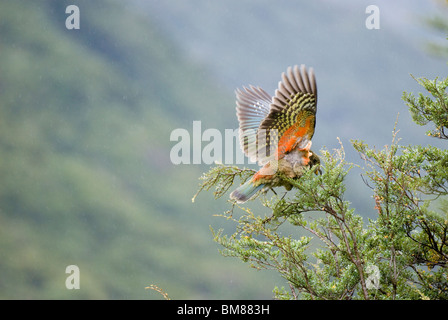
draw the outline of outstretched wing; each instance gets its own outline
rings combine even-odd
[[[256,142],[259,126],[269,113],[272,100],[271,96],[264,90],[258,87],[251,86],[248,88],[243,88],[244,90],[237,89],[236,92],[237,99],[236,104],[237,117],[239,122],[239,131],[240,145],[243,151],[250,160],[254,162],[258,160],[257,141]]]
[[[316,112],[317,108],[317,90],[315,76],[312,68],[307,71],[305,66],[301,64],[300,68],[296,66],[288,68],[286,73],[282,73],[282,81],[279,82],[277,89],[270,105],[270,111],[261,123],[259,128],[258,141],[265,143],[264,149],[268,151],[266,159],[268,160],[276,156],[281,158],[285,154],[295,148],[305,148],[309,146],[314,133]],[[269,153],[269,150],[276,150],[275,154]]]

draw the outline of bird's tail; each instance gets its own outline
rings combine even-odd
[[[251,179],[239,187],[230,194],[230,198],[235,200],[239,203],[243,203],[250,199],[257,191],[261,190],[264,186],[264,184],[255,185]]]

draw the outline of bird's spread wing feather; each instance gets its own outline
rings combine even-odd
[[[237,89],[236,94],[237,98],[236,107],[239,124],[239,131],[240,145],[243,151],[250,160],[254,162],[257,161],[257,144],[256,142],[257,134],[260,124],[266,117],[269,113],[272,100],[271,96],[264,90],[258,87],[251,86],[248,88],[243,88],[243,90]]]
[[[242,149],[251,161],[257,161],[262,166],[276,157],[281,157],[294,148],[303,148],[308,147],[314,132],[317,103],[317,90],[315,76],[312,68],[307,71],[304,65],[300,67],[288,68],[286,73],[282,73],[282,79],[279,83],[278,88],[272,98],[261,88],[252,86],[236,91],[237,101],[237,115],[240,126],[240,144]]]
[[[268,114],[261,123],[259,129],[258,142],[265,142],[264,150],[276,150],[275,154],[270,153],[265,160],[269,160],[276,156],[280,157],[294,148],[304,148],[308,146],[314,133],[316,112],[317,108],[317,87],[314,72],[311,67],[308,72],[303,64],[300,68],[296,66],[288,68],[287,72],[282,74],[282,81],[280,81],[277,89],[270,105],[270,110]]]

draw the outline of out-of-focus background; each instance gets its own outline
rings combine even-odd
[[[430,53],[428,42],[445,44],[447,35],[430,27],[426,19],[448,15],[443,1],[399,0],[353,1],[319,1],[179,0],[80,1],[42,0],[38,1],[0,0],[0,299],[161,299],[161,294],[144,288],[154,283],[175,299],[270,299],[273,287],[287,285],[280,277],[267,271],[255,271],[237,260],[220,256],[209,227],[232,230],[233,224],[215,216],[227,209],[225,199],[214,201],[212,193],[201,193],[193,204],[191,200],[198,187],[198,177],[210,167],[204,164],[174,165],[170,160],[170,150],[177,143],[170,140],[170,133],[178,127],[192,133],[193,120],[201,120],[202,129],[215,128],[221,131],[237,128],[234,90],[244,85],[259,85],[273,95],[281,74],[289,65],[304,64],[315,68],[319,92],[318,117],[313,149],[338,147],[338,136],[344,145],[350,161],[364,165],[350,146],[350,139],[361,139],[380,148],[390,143],[396,116],[403,144],[435,144],[439,142],[424,135],[426,129],[414,125],[401,98],[403,90],[417,92],[422,90],[409,75],[431,77],[447,75],[447,61]],[[373,201],[358,172],[354,169],[347,181],[347,198],[364,218],[373,215]],[[78,265],[80,272],[80,290],[68,290],[65,285],[67,265]],[[66,29],[66,6],[77,5],[80,11],[80,30]],[[371,3],[380,8],[380,30],[366,29],[367,7]]]

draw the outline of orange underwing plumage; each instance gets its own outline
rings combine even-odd
[[[307,71],[305,65],[288,68],[283,74],[273,98],[261,88],[252,86],[236,91],[237,97],[237,115],[240,126],[240,143],[244,153],[253,161],[257,161],[262,167],[250,180],[231,193],[231,197],[239,202],[245,202],[257,191],[265,187],[273,187],[281,185],[285,185],[278,173],[294,178],[300,177],[303,172],[301,168],[308,167],[319,163],[319,159],[311,150],[311,140],[314,134],[317,105],[317,87],[314,72],[312,68]]]

